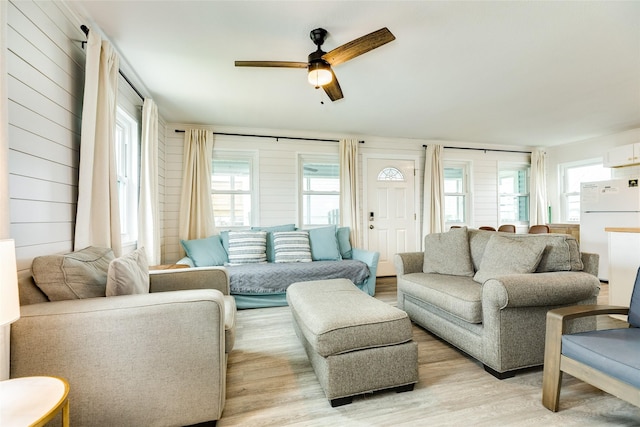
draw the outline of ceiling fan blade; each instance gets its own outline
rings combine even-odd
[[[328,96],[332,102],[343,98],[344,97],[339,83],[337,79],[333,70],[330,70],[332,74],[332,81],[326,85],[322,86],[325,92]]]
[[[333,66],[340,64],[372,50],[392,41],[395,40],[395,36],[386,27],[351,41],[332,50],[321,57]]]
[[[275,61],[235,61],[235,67],[273,67],[296,68],[308,68],[308,62]]]

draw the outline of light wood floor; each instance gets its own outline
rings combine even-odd
[[[329,405],[292,327],[288,306],[262,309],[239,310],[237,320],[237,338],[235,346],[229,357],[227,380],[227,399],[222,419],[218,421],[218,426],[496,426],[640,426],[640,409],[565,374],[563,382],[560,413],[553,413],[541,406],[542,369],[533,369],[501,382],[485,372],[480,364],[414,324],[414,339],[419,345],[419,382],[413,391],[404,393],[382,392],[355,398],[352,404],[334,408]],[[396,298],[396,278],[383,278],[378,280],[376,297],[395,306]],[[608,289],[604,284],[600,297],[602,302],[607,302]]]

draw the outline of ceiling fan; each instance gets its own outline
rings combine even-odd
[[[235,67],[273,67],[296,68],[308,68],[308,82],[317,88],[322,87],[332,102],[343,98],[343,94],[336,77],[331,67],[338,65],[395,40],[395,36],[385,27],[342,45],[328,52],[324,52],[321,48],[329,32],[322,28],[313,29],[310,33],[310,37],[318,49],[308,55],[308,62],[272,61],[235,61]]]

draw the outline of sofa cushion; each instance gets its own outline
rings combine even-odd
[[[484,283],[488,279],[495,278],[502,275],[529,273],[535,272],[547,243],[539,239],[522,239],[503,237],[495,233],[489,240],[486,246],[479,269],[474,276],[474,280],[480,283]]]
[[[425,246],[423,268],[423,273],[435,273],[459,276],[474,276],[474,271],[470,256],[469,245],[466,226],[459,228],[455,228],[443,233],[433,233],[425,236]]]
[[[228,256],[223,246],[220,234],[201,239],[181,240],[180,242],[186,254],[193,262],[195,267],[212,266],[221,266],[228,262]]]
[[[411,273],[403,276],[398,282],[399,289],[404,293],[428,303],[466,322],[477,324],[482,323],[482,286],[474,281],[472,277],[465,277],[437,274]]]
[[[343,259],[352,259],[352,247],[350,241],[350,227],[338,227],[336,231],[337,235],[338,245],[342,260]]]
[[[335,225],[312,229],[309,230],[309,237],[312,257],[313,261],[317,261],[324,260],[329,261],[342,259],[340,253]]]
[[[286,225],[281,225],[262,227],[251,227],[251,231],[267,231],[266,244],[266,248],[267,262],[274,262],[275,260],[274,238],[273,233],[276,232],[295,231],[296,229],[295,224],[284,224]]]
[[[147,257],[144,248],[139,248],[134,251],[121,257],[112,260],[108,268],[106,287],[106,296],[128,295],[149,293],[149,273]]]
[[[578,241],[572,236],[563,234],[548,233],[550,234],[522,234],[495,232],[474,229],[469,229],[469,242],[471,257],[476,272],[480,266],[486,245],[491,237],[496,234],[514,239],[524,239],[539,240],[544,242],[546,246],[541,259],[536,269],[536,272],[571,271],[582,271],[584,267],[581,258]]]
[[[235,265],[253,263],[267,263],[266,250],[266,231],[229,231],[229,265]]]
[[[275,256],[275,262],[278,263],[303,262],[312,262],[309,240],[309,232],[300,230],[302,231],[273,232]]]
[[[90,246],[84,249],[66,254],[51,255],[36,257],[32,264],[32,273],[35,283],[47,296],[50,301],[100,297],[104,297],[106,293],[107,272],[110,263],[114,258],[113,251],[109,248],[103,248]]]

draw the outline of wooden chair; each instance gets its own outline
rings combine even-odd
[[[489,226],[482,226],[480,227],[479,228],[479,229],[484,230],[492,231],[496,231],[497,230],[493,227]]]
[[[563,371],[604,391],[640,407],[640,331],[640,268],[638,270],[629,308],[623,307],[599,305],[583,305],[566,307],[550,310],[547,315],[542,398],[543,405],[551,411],[558,412],[560,390]],[[598,330],[572,334],[564,334],[568,320],[603,314],[628,314],[629,328]]]
[[[497,231],[504,232],[514,233],[516,232],[516,228],[515,225],[507,224],[502,224],[504,225],[500,225]]]
[[[529,228],[528,233],[531,234],[537,234],[550,233],[550,228],[546,225],[534,225]]]

